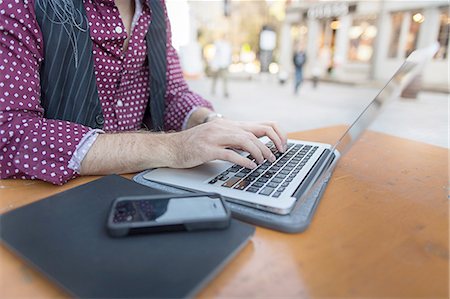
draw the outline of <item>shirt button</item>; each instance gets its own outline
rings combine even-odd
[[[115,28],[115,32],[118,34],[121,34],[123,31],[122,27],[118,26]]]
[[[96,123],[101,126],[104,124],[104,118],[102,114],[98,114],[97,116],[96,114],[95,121]]]
[[[117,107],[122,107],[123,106],[123,102],[119,99],[117,102]]]

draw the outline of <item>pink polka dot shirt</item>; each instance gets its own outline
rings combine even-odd
[[[83,125],[65,121],[43,118],[44,111],[40,104],[40,87],[39,68],[44,56],[43,38],[36,20],[33,0],[2,0],[0,6],[0,178],[40,179],[55,184],[62,184],[78,175],[73,161],[82,159],[93,142],[92,137],[99,132]],[[113,0],[85,0],[84,4],[88,18],[93,46],[94,67],[99,97],[105,121],[103,131],[108,132],[131,131],[140,129],[150,93],[148,78],[147,48],[145,38],[151,19],[151,12],[145,1],[137,4],[128,48],[124,52],[123,44],[128,35]],[[192,112],[199,107],[212,108],[211,104],[190,90],[184,80],[177,53],[170,43],[171,37],[169,24],[167,24],[168,43],[167,52],[167,85],[164,124],[166,130],[181,130]]]

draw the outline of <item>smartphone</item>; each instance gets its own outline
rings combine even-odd
[[[107,221],[107,229],[109,234],[114,237],[118,237],[137,234],[170,231],[180,231],[184,230],[189,231],[204,229],[222,229],[229,226],[231,218],[231,213],[220,194],[214,193],[194,193],[192,194],[183,194],[144,196],[130,196],[117,198],[113,203]]]

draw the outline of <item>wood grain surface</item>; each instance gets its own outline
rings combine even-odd
[[[202,298],[284,298],[322,298],[326,297],[359,298],[449,298],[449,242],[448,149],[368,131],[340,161],[308,230],[300,234],[285,234],[258,227],[253,239],[197,297]],[[2,246],[0,250],[0,298],[63,298],[68,296]],[[0,214],[89,181],[96,177],[85,177],[74,180],[63,186],[53,186],[44,182],[0,180]],[[290,134],[291,138],[334,143],[345,129],[344,125]]]

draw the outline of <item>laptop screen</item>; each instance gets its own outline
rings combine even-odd
[[[419,74],[425,65],[435,54],[438,49],[438,44],[436,43],[429,46],[429,47],[417,50],[410,54],[403,64],[398,69],[388,82],[378,94],[366,107],[359,115],[333,147],[333,150],[336,150],[342,155],[348,151],[354,143],[376,118],[380,113],[387,103],[399,97],[404,88]]]
[[[439,47],[437,42],[428,47],[412,52],[387,83],[375,97],[358,116],[332,148],[331,152],[337,151],[341,155],[345,154],[380,113],[387,103],[399,97],[404,88],[410,84],[415,77],[419,75],[425,65],[435,54]],[[323,164],[324,168],[312,187],[299,198],[299,202],[303,202],[308,198],[315,195],[329,179],[336,162],[333,155],[328,155]]]

